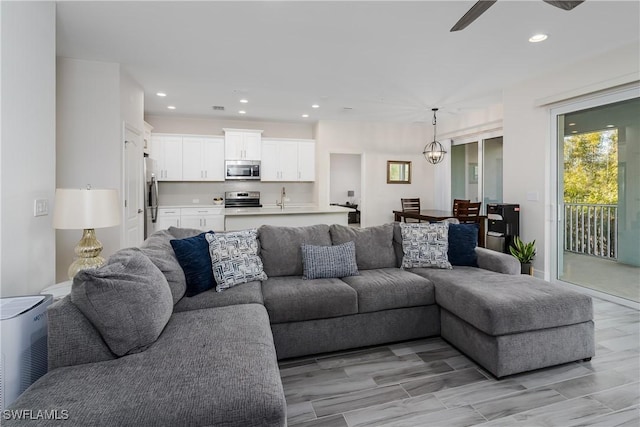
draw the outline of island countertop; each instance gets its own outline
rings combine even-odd
[[[352,209],[336,206],[327,206],[323,207],[313,206],[285,206],[284,210],[279,207],[269,206],[265,206],[260,208],[253,207],[241,208],[224,208],[224,216],[240,216],[263,215],[292,215],[315,214],[342,213],[347,213],[352,211]]]

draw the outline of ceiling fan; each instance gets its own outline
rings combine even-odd
[[[459,31],[465,28],[473,22],[498,0],[481,0],[476,2],[466,14],[451,28],[451,32]],[[583,0],[567,1],[543,0],[544,2],[564,10],[571,10],[585,1]]]

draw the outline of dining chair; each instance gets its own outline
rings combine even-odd
[[[463,202],[470,203],[470,200],[466,199],[454,199],[453,202],[452,213],[455,218],[458,214],[458,207],[459,203]]]
[[[405,212],[416,213],[420,213],[420,198],[401,198],[402,211]],[[405,223],[410,222],[422,222],[418,219],[409,218],[408,221],[406,217],[402,217]]]
[[[454,216],[462,223],[479,223],[480,219],[480,210],[482,202],[463,202],[458,203],[457,215]]]

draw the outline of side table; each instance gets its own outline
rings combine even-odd
[[[42,290],[39,294],[49,294],[53,296],[54,302],[59,300],[71,293],[72,280],[66,280],[68,281],[61,282],[50,286]]]

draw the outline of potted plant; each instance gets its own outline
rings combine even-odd
[[[511,254],[519,260],[521,264],[521,274],[527,274],[532,275],[533,273],[532,261],[536,254],[535,245],[535,240],[529,243],[525,243],[516,235],[512,244],[509,249],[510,249]]]

